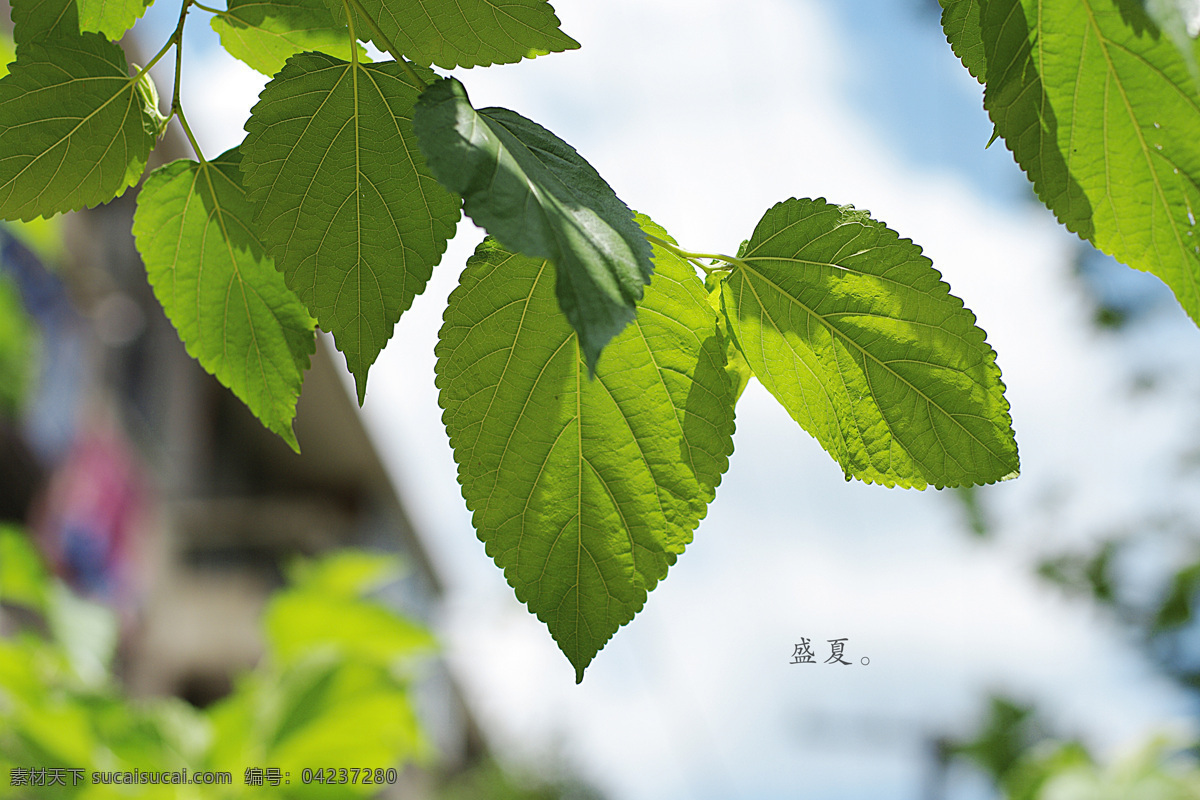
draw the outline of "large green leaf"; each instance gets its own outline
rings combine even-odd
[[[101,33],[113,41],[119,40],[143,15],[154,0],[75,0],[78,10],[80,31]]]
[[[1017,450],[995,355],[970,311],[952,295],[919,247],[852,207],[831,205],[822,200],[791,200],[773,206],[758,224],[742,258],[722,287],[723,306],[734,336],[758,379],[842,466],[848,478],[909,487],[974,485],[1014,477],[1018,469]]]
[[[610,345],[590,382],[576,336],[556,308],[552,264],[513,253],[489,238],[478,248],[451,297],[437,346],[437,383],[463,492],[477,532],[517,595],[546,624],[581,680],[585,667],[616,630],[634,616],[684,548],[712,498],[733,447],[733,385],[725,370],[725,347],[703,287],[689,266],[664,250],[656,253],[658,267],[635,320]],[[646,220],[647,227],[663,239],[667,235]]]
[[[133,231],[155,293],[191,355],[246,404],[264,425],[299,450],[292,426],[296,403],[315,346],[314,323],[297,297],[289,291],[258,238],[252,224],[253,212],[241,187],[240,153],[235,147],[210,163],[178,160],[154,171],[140,190]]]
[[[264,89],[248,123],[242,166],[248,195],[258,208],[256,220],[261,234],[289,286],[302,299],[323,329],[332,333],[355,378],[360,402],[364,397],[368,370],[390,337],[396,321],[423,290],[459,219],[459,200],[441,187],[428,171],[413,135],[411,117],[418,90],[395,61],[374,65],[344,62],[324,54],[307,53],[295,56]]]
[[[288,57],[301,52],[316,51],[347,59],[351,56],[351,44],[343,15],[335,18],[321,0],[229,0],[226,12],[213,17],[211,25],[221,38],[221,43],[228,52],[263,74],[272,76],[282,69]],[[359,47],[359,60],[365,60],[365,50]]]
[[[464,0],[430,3],[425,0],[358,0],[357,5],[370,18],[378,32],[356,13],[356,35],[364,40],[371,39],[382,51],[394,46],[396,56],[402,56],[425,66],[436,65],[445,69],[511,63],[544,54],[578,48],[579,44],[561,31],[554,10],[546,0]],[[325,0],[337,18],[345,16],[343,0]]]
[[[1194,71],[1194,50],[1185,54],[1135,0],[944,0],[947,37],[972,72],[985,82],[985,107],[1018,163],[1031,179],[1039,197],[1069,229],[1130,266],[1154,273],[1169,285],[1192,318],[1200,323],[1200,239],[1196,231],[1196,209],[1200,207],[1200,97]]]
[[[147,74],[136,80],[131,77],[121,48],[97,34],[85,34],[77,38],[25,43],[0,85],[0,219],[30,219],[111,201],[141,177],[151,150],[167,122],[157,110],[157,96]]]
[[[433,172],[444,185],[463,196],[465,213],[506,247],[534,258],[550,259],[556,267],[556,291],[560,307],[577,333],[590,370],[594,370],[602,348],[635,317],[636,305],[652,273],[651,249],[631,212],[593,168],[566,143],[542,127],[505,108],[472,109],[462,84],[450,77],[433,84],[418,101],[415,123],[421,146]]]

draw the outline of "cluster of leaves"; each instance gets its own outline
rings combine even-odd
[[[470,260],[449,302],[437,352],[437,382],[463,491],[481,539],[523,602],[546,623],[581,680],[585,667],[616,630],[632,618],[690,540],[729,463],[737,397],[753,375],[840,464],[848,479],[915,488],[986,484],[1016,475],[1019,461],[999,370],[984,333],[918,247],[861,211],[820,200],[785,200],[767,211],[736,257],[686,251],[646,216],[633,214],[582,156],[551,132],[510,109],[473,107],[461,82],[431,70],[505,63],[576,47],[545,0],[428,0],[230,0],[224,11],[183,0],[176,30],[145,68],[130,67],[115,40],[144,12],[145,0],[12,0],[17,58],[0,84],[0,217],[26,219],[104,203],[137,182],[169,118],[177,118],[198,156],[154,170],[141,187],[133,228],[153,289],[191,354],[248,405],[265,425],[297,447],[290,424],[318,326],[332,334],[363,399],[369,370],[403,312],[423,290],[463,212],[491,234]],[[251,113],[243,144],[211,160],[203,158],[179,102],[179,54],[189,10],[206,11],[229,52],[272,77]],[[164,116],[147,70],[174,48],[177,67],[169,114]],[[365,41],[392,58],[369,63]]]
[[[0,528],[0,600],[45,622],[48,637],[27,628],[11,639],[0,639],[0,767],[7,778],[13,767],[87,768],[90,777],[77,785],[37,787],[37,796],[102,798],[199,796],[221,798],[259,797],[264,789],[243,783],[246,767],[279,767],[293,775],[292,783],[275,791],[278,797],[361,797],[371,793],[371,785],[301,784],[302,768],[345,764],[398,765],[432,754],[415,715],[409,688],[410,660],[434,646],[428,632],[366,595],[396,574],[394,559],[349,550],[316,562],[298,562],[291,571],[292,585],[272,596],[264,616],[266,654],[260,666],[241,676],[232,694],[202,711],[175,699],[129,702],[112,682],[110,663],[116,638],[116,620],[107,609],[84,601],[47,575],[24,534],[13,528]],[[232,772],[231,785],[202,787],[144,784],[139,786],[93,784],[90,771],[177,772],[185,768],[192,774],[204,770]]]

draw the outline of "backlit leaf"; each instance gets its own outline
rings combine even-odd
[[[282,69],[288,56],[307,51],[321,52],[349,60],[351,44],[343,16],[334,17],[322,0],[228,0],[226,13],[214,16],[210,24],[219,35],[223,46],[229,53],[265,75],[272,76]],[[359,46],[359,60],[366,60],[365,51]]]
[[[1130,266],[1152,272],[1169,285],[1193,320],[1200,322],[1200,239],[1195,218],[1200,204],[1200,103],[1194,50],[1181,50],[1171,31],[1163,32],[1141,3],[1131,0],[945,0],[945,17],[962,21],[946,28],[947,37],[972,72],[985,82],[985,108],[1020,166],[1026,171],[1039,197],[1069,229]]]
[[[579,44],[561,31],[554,10],[546,0],[458,0],[451,2],[428,3],[423,0],[360,0],[362,8],[384,34],[382,40],[359,15],[355,27],[357,37],[371,40],[382,50],[387,50],[389,42],[396,47],[397,54],[424,66],[436,65],[445,69],[511,63],[539,55],[578,48]],[[326,0],[338,19],[344,14],[343,0]]]
[[[656,253],[658,267],[635,319],[609,346],[591,381],[576,336],[556,308],[554,268],[548,261],[515,254],[490,239],[480,245],[450,299],[437,348],[437,384],[465,498],[480,538],[516,593],[548,627],[581,681],[584,669],[607,640],[642,608],[648,595],[683,550],[712,499],[732,449],[734,387],[725,370],[725,347],[704,289],[689,265],[663,250]],[[667,235],[645,219],[647,228],[663,239]]]
[[[368,370],[390,337],[396,321],[424,288],[459,219],[459,200],[440,186],[428,171],[412,132],[411,114],[419,91],[395,61],[377,64],[348,63],[318,52],[291,57],[284,69],[265,87],[246,127],[242,167],[249,198],[257,207],[257,226],[288,286],[301,298],[323,329],[332,333],[355,378],[360,402],[364,397]]]
[[[208,164],[180,159],[154,171],[140,190],[133,228],[154,292],[191,355],[250,408],[263,424],[298,450],[292,423],[303,377],[315,348],[314,323],[299,300],[286,286],[251,225],[253,212],[242,189],[238,149],[233,149]]]
[[[0,84],[0,219],[29,219],[107,202],[120,194],[142,176],[148,156],[166,123],[153,102],[155,95],[148,74],[136,81],[130,74],[121,48],[95,33],[72,39],[26,43]]]
[[[472,109],[462,84],[452,78],[440,80],[425,91],[417,105],[416,130],[434,175],[447,187],[463,196],[464,212],[506,247],[534,258],[549,259],[556,266],[556,289],[559,305],[578,335],[589,369],[594,370],[602,348],[630,322],[653,269],[650,247],[628,208],[596,172],[572,147],[539,125],[505,108]]]
[[[918,488],[981,484],[1014,477],[1018,469],[1017,451],[995,355],[971,314],[950,291],[919,247],[852,207],[795,198],[775,206],[761,219],[739,263],[722,286],[723,307],[735,338],[756,376],[798,422],[841,464],[847,478]]]
[[[112,41],[119,40],[143,15],[154,0],[74,0],[78,9],[80,31],[88,32],[100,32]]]

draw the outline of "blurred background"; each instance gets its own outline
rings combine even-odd
[[[978,86],[948,49],[934,0],[556,1],[558,16],[582,49],[509,66],[457,71],[476,106],[507,106],[545,125],[580,150],[631,207],[650,215],[689,250],[734,253],[768,207],[793,195],[853,204],[920,244],[987,333],[1004,375],[1023,466],[1018,480],[968,491],[912,492],[844,482],[840,469],[753,380],[739,403],[731,466],[693,542],[638,616],[593,661],[581,686],[543,626],[519,604],[476,538],[457,485],[433,381],[433,348],[446,298],[482,233],[466,220],[425,293],[402,318],[372,373],[361,411],[340,356],[323,337],[299,403],[297,457],[188,357],[150,292],[129,231],[135,193],[88,213],[0,229],[0,508],[9,525],[0,546],[0,797],[50,797],[59,789],[12,786],[14,768],[234,769],[234,789],[256,796],[339,796],[340,787],[243,787],[243,767],[342,767],[363,761],[398,768],[395,797],[816,798],[839,800],[1200,796],[1195,756],[1200,629],[1192,614],[1200,588],[1200,332],[1157,278],[1115,264],[1058,226],[990,130]],[[201,12],[191,12],[184,55],[183,106],[209,158],[236,144],[265,78],[224,54]],[[153,53],[173,28],[179,10],[160,0],[125,45]],[[190,155],[173,127],[156,163]],[[172,84],[169,59],[156,75],[161,94]],[[827,664],[836,639],[849,665]],[[817,663],[793,663],[806,640]],[[57,578],[41,576],[30,544]]]

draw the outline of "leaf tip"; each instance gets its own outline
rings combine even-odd
[[[301,454],[300,447],[292,424],[290,422],[284,427],[276,432],[288,445],[297,456]]]

